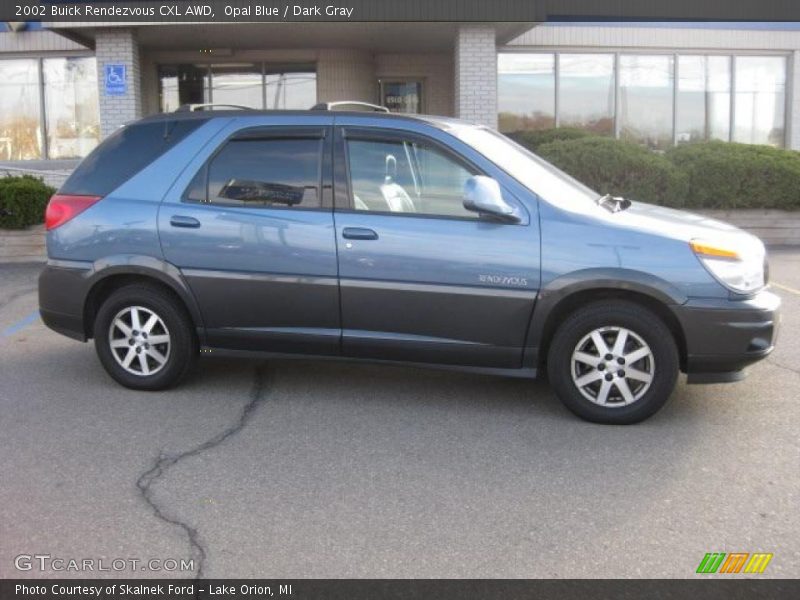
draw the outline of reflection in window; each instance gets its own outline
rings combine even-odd
[[[41,112],[39,86],[39,63],[35,59],[25,60],[0,60],[0,160],[25,160],[42,158]]]
[[[46,126],[49,158],[56,159],[76,158],[86,156],[99,142],[99,116],[96,60],[93,56],[81,58],[49,58],[43,60],[45,89]]]
[[[677,119],[677,130],[676,135],[678,143],[685,143],[712,140],[728,141],[730,137],[730,118],[731,58],[727,56],[680,56],[678,72]]]
[[[783,147],[785,139],[786,81],[786,57],[776,57],[741,56],[735,58],[736,77],[735,118],[734,141],[753,144],[766,144]]]
[[[207,191],[202,183],[206,178],[206,168],[201,170],[187,189],[187,200],[235,206],[282,207],[295,207],[314,208],[320,206],[319,185],[322,141],[318,139],[253,139],[253,140],[232,140],[213,158],[207,169]]]
[[[262,69],[260,64],[246,64],[215,64],[211,66],[212,76],[212,102],[218,104],[227,104],[243,106],[258,109],[263,109]]]
[[[564,54],[559,57],[559,124],[564,127],[577,127],[601,134],[612,135],[614,130],[614,56],[599,54]]]
[[[553,54],[509,54],[499,54],[498,61],[498,93],[499,127],[500,131],[509,132],[513,131],[547,129],[555,126],[555,58]]]
[[[316,73],[311,70],[292,72],[274,72],[270,73],[268,68],[266,76],[266,109],[299,109],[303,110],[311,108],[316,102]]]
[[[161,112],[170,112],[174,111],[183,104],[200,104],[210,102],[210,82],[207,65],[180,64],[182,65],[160,65],[158,69],[160,106]]]
[[[673,145],[673,56],[653,56],[621,55],[620,60],[620,102],[619,113],[621,138],[644,144],[652,148],[661,149]]]

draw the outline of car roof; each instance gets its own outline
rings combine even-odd
[[[447,129],[455,125],[475,125],[464,121],[444,116],[389,113],[373,111],[351,111],[337,110],[333,111],[317,110],[235,110],[183,111],[156,114],[140,119],[139,123],[154,122],[192,120],[199,120],[208,121],[218,118],[269,116],[294,116],[300,118],[312,116],[330,115],[393,121],[423,122],[441,129]]]

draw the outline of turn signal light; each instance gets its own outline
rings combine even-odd
[[[50,231],[64,224],[100,200],[102,196],[68,195],[57,194],[52,196],[46,209],[45,218],[46,230]]]
[[[690,242],[691,249],[697,254],[709,257],[733,259],[735,260],[739,260],[740,256],[738,252],[722,246],[694,240]]]

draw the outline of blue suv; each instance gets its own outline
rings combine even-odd
[[[41,316],[50,329],[82,341],[93,338],[100,361],[114,380],[133,389],[158,390],[174,385],[189,373],[198,355],[315,356],[435,366],[530,378],[545,370],[558,396],[576,415],[595,422],[634,423],[653,415],[669,398],[680,370],[694,383],[737,381],[748,365],[766,356],[774,347],[780,299],[767,290],[766,252],[760,240],[734,227],[693,214],[598,194],[495,131],[452,119],[336,111],[325,105],[309,111],[183,111],[149,117],[119,129],[83,161],[49,203],[46,216],[48,259],[39,283]]]

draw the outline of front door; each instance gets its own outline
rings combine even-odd
[[[347,356],[508,368],[520,367],[525,337],[537,293],[539,278],[539,234],[534,220],[516,199],[509,197],[524,218],[516,225],[483,219],[463,207],[463,186],[469,176],[483,172],[435,140],[415,134],[376,129],[347,127],[337,132],[336,173],[346,173],[346,183],[340,185],[337,175],[335,224],[338,244],[343,337],[342,352]]]
[[[340,327],[336,253],[330,192],[330,137],[328,128],[259,127],[244,130],[227,139],[204,163],[185,190],[172,190],[159,211],[159,230],[166,259],[180,269],[198,302],[206,329],[207,343],[213,347],[260,351],[339,354]]]

